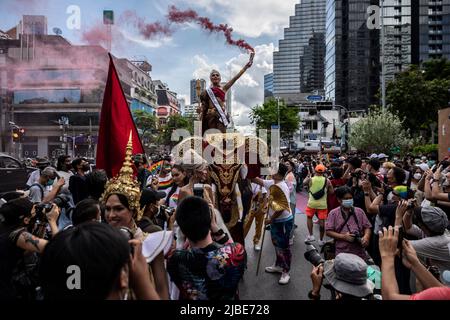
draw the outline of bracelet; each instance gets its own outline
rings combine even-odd
[[[321,299],[321,295],[320,294],[316,295],[313,294],[313,290],[310,290],[308,294],[308,298],[312,300],[319,300]]]

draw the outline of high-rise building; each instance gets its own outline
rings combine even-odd
[[[309,44],[304,49],[304,53],[300,60],[300,87],[302,93],[323,92],[324,88],[324,74],[325,52],[325,33],[318,33],[314,32],[313,36],[309,40]]]
[[[303,56],[305,46],[309,45],[309,39],[313,36],[314,32],[321,33],[325,33],[325,21],[326,15],[325,11],[326,5],[326,0],[303,0],[295,6],[295,15],[290,17],[289,27],[284,30],[284,39],[279,41],[279,50],[273,54],[273,67],[274,95],[279,96],[285,94],[300,94],[300,57]]]
[[[196,79],[192,79],[190,82],[190,100],[191,98],[190,104],[193,104],[198,103],[197,90],[196,85],[197,87],[197,81]],[[204,91],[206,88],[206,82],[204,79],[200,79],[201,90],[200,92]]]
[[[420,35],[420,61],[423,62],[433,58],[438,58],[445,57],[450,60],[450,0],[411,0],[413,3],[420,1],[420,19],[419,23]]]
[[[344,106],[350,110],[366,110],[371,104],[378,104],[379,100],[376,96],[379,90],[380,74],[380,50],[379,29],[371,29],[367,27],[367,8],[372,5],[379,5],[379,0],[350,0],[346,1],[334,0],[328,0],[327,4],[325,72],[325,87],[326,97],[338,105]]]
[[[268,74],[264,75],[264,98],[265,100],[271,97],[273,97],[273,73]]]

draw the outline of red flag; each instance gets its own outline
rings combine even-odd
[[[100,118],[100,122],[96,162],[97,169],[104,169],[110,178],[118,174],[122,166],[125,156],[125,151],[131,131],[133,144],[133,154],[144,153],[143,147],[139,137],[137,129],[133,120],[132,115],[122,88],[111,55],[109,54],[110,60],[108,76],[103,101]]]

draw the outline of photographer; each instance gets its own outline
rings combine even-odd
[[[311,273],[311,278],[313,286],[313,289],[309,292],[308,297],[313,300],[321,300],[320,292],[324,277],[331,287],[337,292],[336,299],[341,300],[354,300],[373,299],[374,284],[367,277],[367,264],[359,257],[353,254],[347,253],[339,253],[334,260],[325,261],[324,263],[314,267]]]
[[[2,217],[0,225],[0,300],[21,298],[22,299],[35,299],[35,288],[37,285],[37,279],[33,273],[34,273],[38,257],[31,253],[41,253],[48,241],[32,233],[38,230],[37,220],[35,207],[31,201],[26,198],[18,198],[5,203],[0,209],[0,216]],[[54,204],[51,210],[45,216],[51,228],[54,236],[58,231],[56,223],[59,213],[59,208]]]
[[[238,286],[246,266],[246,252],[241,244],[231,242],[224,231],[218,228],[214,213],[212,213],[206,201],[198,197],[188,197],[179,203],[176,213],[176,220],[181,230],[186,236],[190,244],[190,250],[176,250],[168,260],[167,269],[171,279],[177,286],[180,291],[180,300],[236,300]]]
[[[326,222],[325,228],[327,236],[335,239],[335,254],[337,255],[342,252],[355,254],[367,262],[371,260],[365,249],[368,247],[371,234],[371,225],[364,212],[362,209],[354,206],[353,198],[350,187],[344,186],[336,189],[335,193],[339,203],[340,203],[340,207],[334,209],[330,212]]]
[[[388,229],[384,228],[379,234],[379,242],[380,252],[382,259],[382,295],[385,300],[450,300],[450,288],[446,287],[437,280],[423,265],[418,258],[416,252],[411,244],[411,241],[403,240],[400,244],[402,248],[402,254],[401,256],[403,265],[412,271],[423,287],[424,291],[412,295],[400,294],[395,273],[394,260],[399,253],[399,228],[397,225],[394,229],[391,225]]]
[[[411,235],[419,239],[408,241],[415,250],[419,256],[427,261],[428,266],[437,266],[441,275],[446,270],[450,270],[450,255],[448,247],[450,243],[450,232],[446,229],[448,225],[448,218],[441,208],[433,207],[414,207],[404,200],[399,206],[397,213],[398,219],[403,219],[403,225],[407,234]]]
[[[165,198],[166,194],[162,192],[155,191],[151,189],[144,189],[141,195],[140,202],[141,210],[143,210],[143,215],[140,221],[137,222],[137,226],[147,233],[151,233],[161,231],[164,226],[165,222],[170,218],[164,215],[162,218],[160,215],[161,211],[160,200]]]
[[[130,296],[131,289],[135,298],[141,300],[160,300],[151,281],[146,261],[142,253],[142,243],[137,240],[131,240],[127,242],[126,238],[118,231],[108,225],[92,222],[88,222],[61,232],[49,242],[43,253],[39,273],[42,280],[44,299],[49,300],[127,300]],[[80,288],[72,289],[67,285],[69,275],[68,271],[70,266],[78,266],[80,271]],[[130,246],[134,248],[130,255]]]
[[[28,196],[31,202],[36,203],[46,202],[50,202],[54,200],[57,195],[61,190],[65,183],[64,178],[60,177],[56,183],[53,183],[57,177],[56,170],[52,167],[47,167],[41,171],[38,183],[32,184],[30,187]],[[50,187],[48,186],[52,186],[52,190],[49,192],[46,191],[46,187]]]

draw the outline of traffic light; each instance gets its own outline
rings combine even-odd
[[[18,128],[14,128],[12,131],[12,136],[13,142],[19,142],[20,140],[20,133]]]

